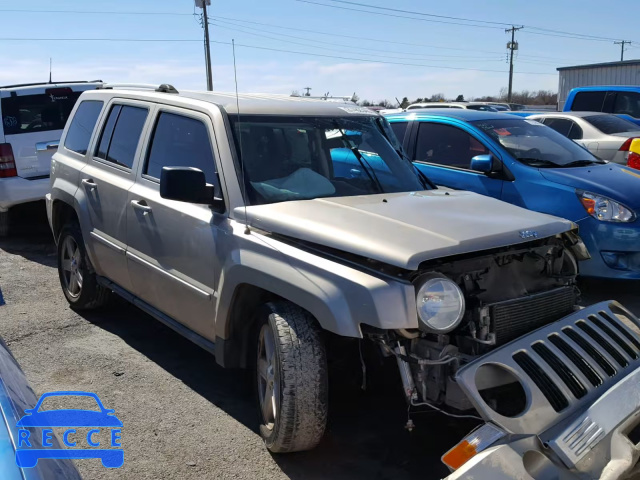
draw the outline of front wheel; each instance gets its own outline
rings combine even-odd
[[[310,314],[296,306],[287,302],[268,303],[260,321],[257,334],[257,353],[256,372],[259,408],[262,419],[260,433],[268,449],[274,453],[302,451],[314,448],[322,438],[326,425],[328,409],[327,365],[325,348],[317,322]]]
[[[96,277],[87,255],[79,225],[72,223],[63,227],[58,240],[58,268],[60,281],[64,294],[72,308],[80,310],[85,309],[94,309],[105,305],[108,301],[109,291],[97,283]]]

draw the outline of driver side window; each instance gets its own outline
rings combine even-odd
[[[449,125],[434,123],[420,122],[414,158],[418,161],[465,169],[470,169],[471,160],[474,156],[491,153],[484,145],[468,133],[456,127]]]

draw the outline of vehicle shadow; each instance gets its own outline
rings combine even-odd
[[[630,310],[631,312],[640,317],[640,296],[638,293],[640,290],[640,280],[609,280],[585,278],[580,278],[578,284],[582,294],[582,299],[581,304],[585,306],[595,303],[608,300],[616,300]]]
[[[35,202],[15,207],[10,210],[10,231],[8,237],[0,237],[0,249],[8,253],[21,256],[30,261],[52,267],[56,266],[56,249],[52,234],[48,224],[44,202]]]
[[[402,395],[395,367],[384,379],[374,378],[375,391],[362,392],[351,380],[339,377],[340,372],[332,370],[334,380],[330,384],[330,419],[325,437],[319,446],[313,451],[272,456],[284,473],[294,480],[321,479],[409,479],[442,478],[448,474],[446,467],[440,463],[440,456],[450,447],[456,443],[478,423],[472,420],[456,420],[431,412],[412,415],[416,427],[411,433],[404,428],[407,421],[407,407]],[[82,316],[91,323],[119,337],[129,345],[251,430],[257,435],[258,419],[254,403],[253,378],[247,371],[220,368],[215,362],[214,357],[136,308],[119,299],[103,312],[81,312]]]

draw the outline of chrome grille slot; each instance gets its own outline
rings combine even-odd
[[[632,333],[626,329],[624,325],[618,320],[618,321],[615,320],[605,312],[603,311],[599,312],[599,314],[602,317],[610,324],[622,334],[640,351],[640,341],[634,337]]]
[[[628,361],[620,354],[616,348],[612,345],[603,337],[582,319],[575,323],[578,327],[586,333],[594,340],[622,367],[628,366]]]
[[[497,345],[501,345],[533,330],[557,320],[568,314],[572,313],[576,297],[574,287],[562,287],[546,292],[488,305],[496,338]]]
[[[549,376],[544,371],[527,353],[522,351],[512,355],[515,361],[534,382],[549,402],[556,412],[559,412],[569,405],[568,401],[562,392]]]
[[[542,342],[537,342],[532,345],[532,349],[548,364],[569,389],[576,398],[582,398],[587,392],[585,387],[571,370],[565,365],[563,361],[559,358]]]
[[[556,333],[555,333],[548,336],[549,341],[559,350],[578,368],[591,384],[592,386],[597,387],[602,385],[603,381],[602,377],[598,373],[585,358],[581,355],[562,338]]]
[[[588,319],[592,322],[616,343],[620,346],[629,357],[634,360],[638,358],[638,356],[634,349],[607,325],[595,315],[589,315]]]
[[[591,357],[609,377],[613,377],[617,372],[615,368],[611,364],[591,343],[570,327],[566,327],[561,330],[564,333]]]

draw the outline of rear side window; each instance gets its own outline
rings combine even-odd
[[[618,114],[624,114],[636,118],[640,118],[640,93],[636,92],[617,92],[615,103],[613,109],[613,113]]]
[[[64,147],[70,150],[83,155],[87,153],[88,146],[99,115],[102,109],[103,105],[102,101],[87,100],[80,103],[68,129],[64,143]]]
[[[0,108],[5,135],[10,135],[33,132],[39,132],[63,129],[79,96],[83,92],[75,92],[68,88],[53,88],[45,90],[45,93],[33,95],[19,95],[2,98]]]
[[[599,115],[588,116],[583,118],[597,129],[606,134],[612,134],[630,132],[636,132],[640,127],[634,123],[614,115],[607,114]]]
[[[124,167],[131,169],[135,158],[135,154],[148,113],[148,109],[126,105],[114,105],[111,110],[101,136],[96,155],[97,157]]]
[[[402,144],[405,136],[408,125],[408,122],[392,122],[394,123],[390,123],[391,128],[393,131],[400,144]]]
[[[202,121],[172,113],[162,112],[157,121],[146,165],[143,173],[156,179],[160,179],[163,167],[193,167],[204,171],[207,183],[218,186],[215,162],[207,127]]]
[[[585,91],[577,93],[571,106],[571,111],[595,111],[600,112],[602,109],[606,93],[603,91]]]

